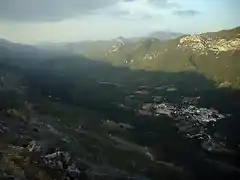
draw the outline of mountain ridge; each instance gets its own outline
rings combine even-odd
[[[142,40],[150,38],[156,38],[160,40],[166,40],[175,38],[183,35],[182,33],[172,32],[160,31],[156,31],[142,36],[136,37],[132,37],[126,38],[122,36],[119,36],[113,39],[105,40],[89,40],[73,42],[55,43],[51,43],[39,44],[35,45],[41,49],[47,50],[45,49],[50,49],[58,51],[63,51],[78,54],[85,54],[89,53],[89,49],[98,49],[101,51],[105,51],[115,45],[115,46],[119,44],[119,39],[121,39],[126,43],[135,43]]]
[[[90,41],[62,44],[55,44],[42,48],[38,46],[32,46],[13,43],[3,40],[0,43],[1,58],[7,57],[10,58],[28,58],[31,62],[31,58],[47,58],[51,56],[44,56],[46,52],[55,54],[55,57],[76,55],[79,56],[85,56],[90,59],[104,61],[116,66],[121,66],[128,67],[131,69],[141,69],[149,71],[162,71],[173,72],[192,71],[200,73],[216,82],[219,87],[227,86],[236,87],[240,87],[240,63],[239,59],[240,53],[240,26],[232,29],[215,32],[211,32],[189,35],[183,35],[173,39],[164,40],[160,40],[156,38],[127,39],[122,37],[119,37],[110,41]]]

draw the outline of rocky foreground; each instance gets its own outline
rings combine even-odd
[[[154,172],[159,177],[175,177],[178,179],[194,179],[189,171],[187,166],[172,159],[167,159],[156,151],[155,147],[150,146],[143,146],[135,142],[124,137],[130,133],[134,135],[139,133],[149,137],[149,132],[154,137],[158,131],[153,128],[144,127],[145,131],[139,131],[140,126],[136,122],[132,123],[117,122],[113,120],[103,119],[99,123],[97,129],[92,131],[82,124],[77,124],[68,125],[63,123],[61,119],[54,117],[39,114],[31,110],[27,114],[15,109],[9,109],[0,111],[1,118],[0,125],[0,179],[27,180],[51,180],[55,179],[60,180],[65,180],[69,179],[78,180],[91,179],[89,180],[107,179],[111,180],[124,179],[150,180],[155,178],[148,177],[148,173]],[[224,115],[213,109],[201,108],[194,104],[199,98],[185,98],[181,105],[165,102],[163,97],[163,102],[158,102],[142,104],[139,109],[135,109],[136,117],[141,117],[137,120],[140,124],[144,122],[144,117],[154,117],[156,121],[164,121],[164,117],[177,128],[179,135],[183,135],[187,139],[192,139],[199,142],[203,151],[194,152],[198,156],[203,156],[203,162],[209,163],[214,166],[225,169],[227,174],[240,173],[239,169],[229,163],[217,161],[197,153],[202,152],[216,153],[230,155],[236,152],[227,146],[224,138],[212,131],[212,127],[220,121],[224,119],[230,115]],[[160,146],[174,146],[179,143],[171,140],[172,132],[167,132],[163,135],[169,135],[170,137],[161,138]],[[130,111],[131,107],[126,108],[124,104],[119,107],[125,111]],[[190,147],[182,147],[181,145],[180,149],[187,149],[191,151]],[[163,131],[164,127],[159,126],[159,127]],[[153,143],[156,147],[159,144]],[[144,125],[151,124],[150,122]]]
[[[55,179],[60,180],[109,179],[141,179],[150,180],[142,175],[132,174],[122,169],[122,170],[106,162],[99,163],[98,161],[107,161],[112,156],[101,156],[98,151],[102,148],[100,144],[106,142],[103,146],[107,146],[103,150],[107,153],[110,147],[115,148],[111,151],[116,151],[116,149],[126,149],[123,151],[134,151],[149,162],[151,162],[149,151],[143,147],[132,144],[117,137],[111,136],[98,136],[86,130],[83,130],[81,126],[71,127],[55,122],[60,120],[53,117],[34,114],[29,114],[26,116],[21,116],[19,110],[10,110],[0,112],[1,117],[0,126],[0,179],[7,180],[9,179],[14,180],[51,180]],[[109,124],[109,121],[103,121],[102,125],[105,129],[106,124]],[[112,143],[116,143],[116,148],[113,146]],[[117,155],[115,158],[118,159]]]

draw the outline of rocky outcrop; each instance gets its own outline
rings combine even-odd
[[[104,54],[107,55],[115,52],[121,49],[125,44],[125,39],[123,37],[119,37],[114,41],[116,41],[114,45],[111,47],[109,51]]]
[[[148,53],[144,55],[146,56],[143,57],[143,60],[153,60],[157,58],[158,58],[158,56],[163,52],[153,52],[149,54]]]
[[[31,152],[42,152],[42,148],[40,144],[41,143],[39,143],[35,141],[31,141],[27,148],[28,148],[28,151]]]
[[[28,151],[32,153],[37,153],[41,156],[36,156],[40,158],[34,161],[39,163],[39,166],[43,166],[43,167],[52,169],[53,170],[60,170],[66,173],[66,176],[71,179],[77,180],[80,179],[81,172],[71,160],[71,156],[70,153],[62,151],[56,150],[57,151],[52,153],[46,154],[44,154],[43,149],[45,149],[41,147],[40,143],[36,142],[37,141],[33,141],[29,144],[28,149]]]
[[[3,133],[9,132],[9,129],[4,122],[0,121],[0,134],[5,134]]]
[[[219,54],[220,52],[233,51],[240,50],[240,38],[237,37],[229,40],[222,38],[216,38],[214,39],[206,34],[202,35],[192,35],[186,36],[180,39],[180,42],[177,47],[185,51],[187,50],[191,50],[195,53],[199,55],[204,55],[202,54],[208,55],[208,52],[211,51],[215,53],[215,54]]]

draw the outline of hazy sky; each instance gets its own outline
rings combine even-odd
[[[235,27],[240,25],[240,0],[0,0],[0,38],[4,38],[12,41],[26,43],[34,43],[50,41],[56,42],[67,41],[75,41],[91,39],[91,40],[100,39],[107,39],[114,38],[118,36],[130,37],[143,35],[158,30],[188,33],[215,31]]]

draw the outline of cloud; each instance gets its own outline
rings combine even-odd
[[[201,13],[199,11],[191,10],[180,10],[178,11],[174,11],[174,13],[172,14],[182,17],[192,17]]]
[[[161,11],[159,8],[159,7],[154,6],[152,2],[148,0],[128,1],[130,0],[126,1],[128,2],[120,2],[118,5],[117,9],[120,13],[121,12],[120,16],[131,19],[143,19],[147,17],[150,18],[150,17],[159,16],[161,15]]]
[[[105,15],[117,15],[126,18],[134,19],[139,18],[149,18],[159,16],[162,9],[166,9],[179,7],[179,0],[0,0],[0,20],[19,22],[45,22],[60,21],[71,18],[77,18],[84,15],[92,14],[96,15],[97,13],[104,14],[103,11],[105,11]]]
[[[126,2],[134,4],[144,3],[146,4],[150,4],[159,8],[169,8],[180,7],[179,0],[124,0],[121,2]]]
[[[123,19],[134,20],[152,19],[157,18],[161,18],[166,11],[167,10],[174,8],[179,8],[180,6],[178,3],[172,0],[122,0],[117,3],[113,5],[99,10],[94,12],[95,14],[99,14],[104,15],[110,17],[114,17]]]
[[[44,22],[49,21],[60,21],[68,18],[75,17],[85,14],[91,11],[111,5],[116,3],[116,0],[0,0],[0,20],[13,21],[37,22],[42,21]]]

